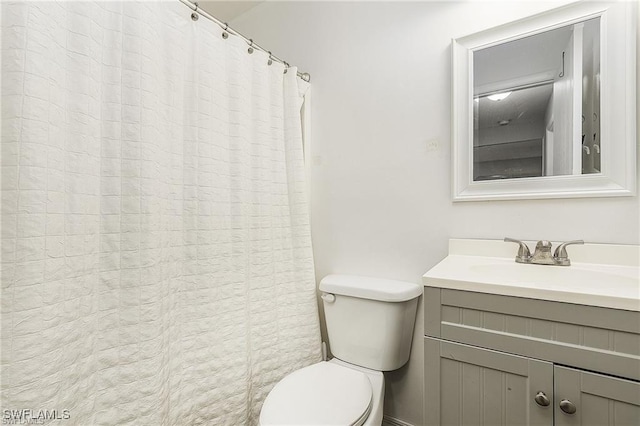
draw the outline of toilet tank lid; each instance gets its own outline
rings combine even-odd
[[[422,293],[422,287],[414,283],[393,280],[349,275],[334,274],[324,277],[320,283],[319,288],[322,292],[388,302],[398,302],[407,301],[419,297]]]

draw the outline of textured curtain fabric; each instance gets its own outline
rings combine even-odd
[[[302,148],[300,111],[302,84],[293,67],[285,74],[282,64],[267,65],[268,56],[261,52],[248,53],[246,43],[234,35],[224,40],[221,28],[204,18],[193,23],[190,9],[178,2],[27,2],[2,4],[2,259],[1,320],[2,416],[7,410],[58,411],[68,410],[68,418],[53,423],[83,425],[255,424],[266,393],[287,373],[320,359],[320,340]]]

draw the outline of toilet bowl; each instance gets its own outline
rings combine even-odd
[[[375,278],[340,275],[330,275],[322,279],[319,288],[322,294],[329,343],[334,359],[317,363],[292,372],[275,385],[263,403],[260,415],[260,426],[290,425],[306,426],[380,426],[382,422],[384,394],[384,377],[382,372],[398,369],[408,361],[413,333],[418,298],[422,293],[422,287],[416,284]]]
[[[384,396],[384,378],[382,372],[359,367],[333,358],[331,361],[323,361],[295,371],[284,378],[270,392],[263,405],[260,415],[260,426],[288,425],[309,426],[327,426],[331,425],[350,426],[379,426],[382,421],[382,411]]]

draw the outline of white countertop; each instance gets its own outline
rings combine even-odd
[[[572,266],[558,266],[519,264],[514,261],[518,246],[498,240],[465,240],[457,239],[450,241],[449,255],[425,274],[422,279],[425,286],[453,289],[596,306],[635,311],[640,311],[640,247],[628,245],[586,244],[582,246],[570,246],[566,249],[572,262]],[[532,251],[536,242],[527,242]]]

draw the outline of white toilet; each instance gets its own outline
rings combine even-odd
[[[410,352],[418,298],[422,293],[422,287],[414,283],[345,275],[330,275],[322,279],[319,287],[322,293],[329,343],[334,359],[317,363],[291,373],[274,386],[264,402],[260,415],[260,426],[290,425],[341,426],[380,426],[383,418],[384,378],[382,371],[396,370],[407,362]]]

